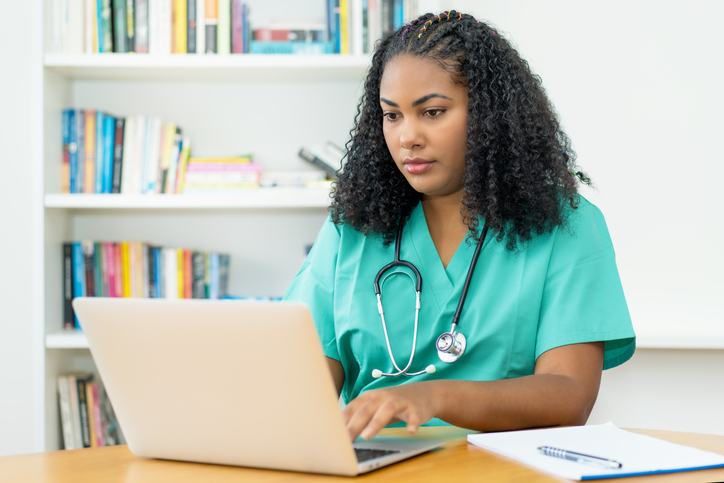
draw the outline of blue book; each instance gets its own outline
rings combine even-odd
[[[317,41],[251,41],[250,53],[255,54],[302,54],[306,55],[327,54],[335,53],[333,42]]]
[[[104,142],[104,124],[105,114],[100,110],[96,110],[96,126],[95,124],[96,135],[95,142],[96,148],[95,148],[94,193],[103,193],[103,165],[105,157],[104,152],[105,143]]]
[[[77,142],[77,166],[76,177],[77,193],[84,193],[85,177],[85,112],[82,108],[75,111],[76,122]]]
[[[341,53],[341,37],[340,14],[340,0],[328,0],[331,13],[329,23],[330,30],[329,35],[329,39],[333,44],[333,53]]]
[[[104,33],[103,25],[104,27],[103,12],[103,0],[96,0],[97,24],[97,32],[98,52],[101,53],[105,52],[104,47]],[[95,191],[98,193],[100,191]]]
[[[158,247],[152,247],[152,265],[153,269],[152,278],[154,282],[154,292],[152,296],[155,298],[162,298],[161,287],[161,268],[160,264],[161,260],[161,249]]]
[[[73,293],[74,297],[85,296],[85,279],[86,275],[85,270],[84,255],[81,243],[75,241],[72,245],[73,283]],[[76,328],[82,328],[76,315],[75,322]]]
[[[103,121],[103,150],[102,189],[101,193],[111,193],[112,189],[112,182],[114,155],[115,133],[115,118],[111,116],[106,115]]]
[[[393,9],[393,24],[394,30],[396,30],[403,25],[404,21],[403,16],[403,0],[394,0]]]
[[[67,109],[68,125],[68,147],[69,159],[70,181],[70,193],[79,193],[78,184],[78,131],[77,133],[78,126],[76,121],[77,111],[74,109]],[[64,121],[66,114],[64,110]]]
[[[70,109],[63,109],[62,114],[62,141],[63,155],[62,164],[69,163],[70,126]],[[61,188],[67,187],[69,193],[70,179],[61,179]],[[67,166],[63,166],[62,177],[69,177],[69,165]]]
[[[220,295],[220,274],[219,272],[220,264],[219,253],[209,253],[209,299],[219,299]]]

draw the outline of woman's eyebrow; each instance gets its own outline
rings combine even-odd
[[[452,99],[444,95],[437,93],[432,93],[422,97],[418,99],[412,103],[412,107],[415,107],[433,98],[440,98],[448,100],[452,100]],[[396,103],[381,96],[380,101],[393,107],[399,108],[399,105]]]

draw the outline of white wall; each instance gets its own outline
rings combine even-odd
[[[0,146],[2,150],[0,157],[0,377],[0,455],[35,451],[38,447],[35,440],[37,422],[34,418],[33,403],[33,352],[42,351],[42,342],[32,331],[31,317],[34,289],[32,282],[31,220],[32,216],[31,127],[31,83],[33,64],[33,41],[27,34],[32,11],[33,2],[3,2],[3,16],[8,19],[0,30]]]
[[[443,2],[444,8],[455,8],[487,21],[512,42],[542,80],[578,155],[578,163],[592,176],[598,188],[583,193],[603,210],[616,248],[618,265],[636,332],[640,336],[700,334],[724,338],[724,221],[720,182],[724,174],[724,158],[719,140],[723,134],[724,90],[724,33],[720,23],[724,15],[724,2],[713,0],[612,0],[605,3],[570,0],[460,0]],[[724,418],[720,409],[724,394],[721,374],[724,369],[724,351],[640,350],[629,363],[605,374],[598,403],[590,422],[613,420],[618,425],[724,433]]]

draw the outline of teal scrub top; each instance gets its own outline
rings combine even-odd
[[[435,342],[440,334],[449,331],[476,244],[465,239],[445,269],[429,233],[421,203],[416,206],[404,227],[401,242],[401,259],[413,263],[421,274],[422,282],[417,341],[411,372],[421,371],[430,364],[436,365],[436,373],[408,376],[372,378],[372,371],[396,372],[390,360],[373,285],[375,277],[382,267],[394,260],[394,243],[385,246],[380,235],[364,235],[348,225],[337,225],[327,219],[308,257],[286,293],[285,300],[302,301],[311,309],[326,356],[341,362],[346,376],[341,396],[346,403],[364,391],[415,381],[446,379],[487,381],[533,375],[536,358],[550,349],[568,344],[605,341],[604,369],[620,365],[631,357],[635,349],[635,337],[615,261],[614,250],[602,212],[581,196],[579,207],[568,212],[568,224],[534,238],[517,251],[508,250],[490,234],[486,237],[473,275],[457,329],[467,337],[467,347],[460,360],[447,364],[438,358]],[[413,281],[405,274],[395,273],[381,279],[382,302],[392,352],[400,369],[407,365],[412,350],[415,318],[415,293]]]

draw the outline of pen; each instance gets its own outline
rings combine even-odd
[[[592,465],[609,469],[618,469],[622,467],[622,463],[617,461],[600,457],[584,454],[548,446],[542,446],[537,448],[539,452],[543,453],[545,455],[569,460],[584,464]]]

